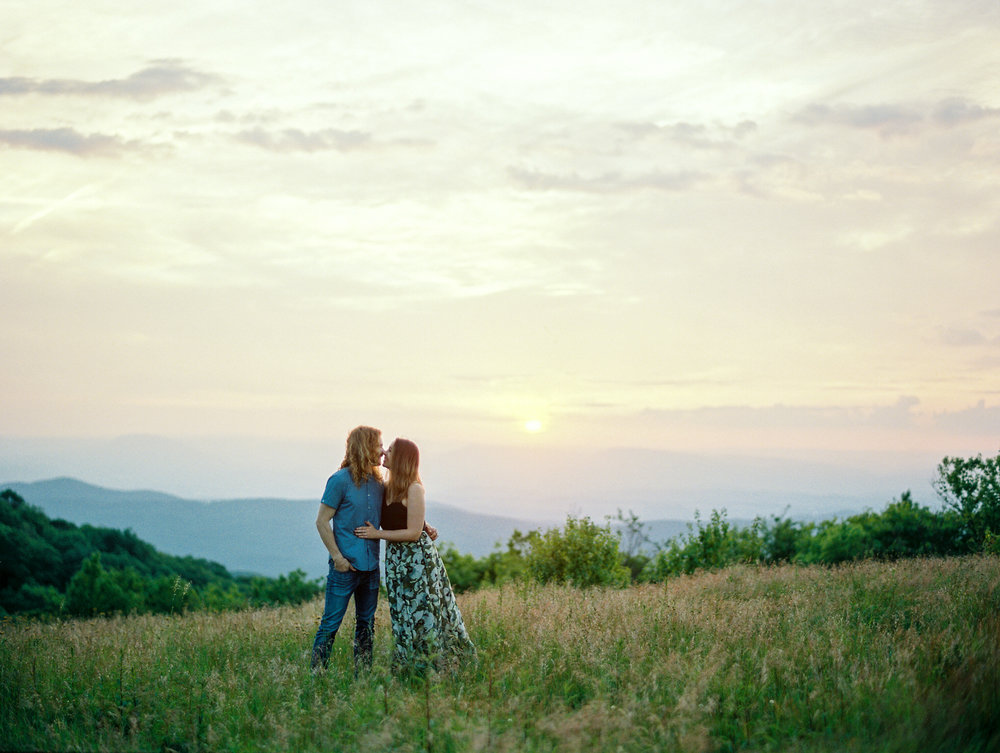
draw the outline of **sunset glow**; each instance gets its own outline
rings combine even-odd
[[[0,262],[3,277],[0,436],[11,438],[219,437],[340,443],[349,427],[365,422],[442,449],[469,444],[753,453],[809,452],[992,453],[1000,449],[1000,74],[1000,12],[976,0],[836,4],[699,2],[401,4],[305,2],[246,9],[212,0],[192,6],[155,0],[133,7],[41,1],[6,5],[0,75]]]

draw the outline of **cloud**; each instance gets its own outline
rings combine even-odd
[[[877,130],[884,133],[904,131],[923,122],[924,116],[918,109],[909,106],[894,104],[862,105],[842,105],[832,106],[820,104],[813,104],[803,109],[793,117],[794,121],[810,126],[832,125],[867,130]]]
[[[1000,118],[1000,108],[989,108],[975,104],[963,99],[954,98],[940,102],[934,110],[933,117],[936,122],[949,126],[989,118]]]
[[[949,327],[942,333],[942,341],[947,345],[957,347],[973,346],[985,344],[989,341],[982,333],[975,329],[956,327]]]
[[[896,403],[890,406],[882,406],[874,408],[867,416],[864,421],[865,426],[884,428],[907,428],[913,426],[915,417],[913,410],[920,404],[920,400],[914,396],[901,396]]]
[[[958,411],[938,413],[934,415],[935,425],[941,428],[960,433],[971,433],[987,435],[991,435],[998,438],[998,450],[1000,450],[1000,406],[987,407],[984,400],[980,400],[974,407]]]
[[[239,141],[272,151],[281,152],[312,152],[333,150],[345,152],[362,148],[371,144],[371,134],[354,130],[349,131],[330,129],[308,132],[297,129],[287,129],[273,132],[258,128],[239,132],[236,137]]]
[[[635,138],[660,137],[687,146],[700,149],[724,149],[733,146],[735,142],[743,139],[757,130],[756,122],[745,120],[733,126],[718,125],[712,126],[698,123],[680,122],[666,124],[639,122],[620,123],[617,127]]]
[[[52,129],[0,130],[0,145],[5,145],[10,148],[63,152],[81,156],[113,156],[134,146],[134,142],[126,142],[117,136],[101,134],[83,134],[71,128],[64,128]]]
[[[728,434],[744,431],[814,432],[819,434],[864,437],[868,431],[882,437],[884,432],[929,436],[933,433],[993,437],[1000,451],[1000,405],[988,406],[984,399],[969,408],[936,412],[920,409],[921,401],[916,396],[902,395],[893,404],[828,406],[812,405],[792,406],[780,404],[758,407],[739,405],[708,407],[680,410],[647,410],[636,416],[641,423],[658,431],[675,430],[683,433],[698,430],[716,430]]]
[[[9,234],[15,236],[45,217],[71,204],[76,200],[92,193],[97,188],[110,181],[84,185],[61,199],[49,203],[17,223]]]
[[[91,96],[147,100],[175,93],[196,90],[221,81],[217,76],[197,71],[175,60],[159,60],[123,79],[116,79],[94,82],[75,79],[35,79],[20,77],[0,78],[0,96],[11,96],[33,94],[56,96]]]
[[[543,191],[552,190],[571,191],[591,193],[608,193],[647,189],[674,192],[687,190],[693,187],[704,178],[703,174],[692,171],[682,171],[673,173],[653,172],[636,176],[626,176],[616,173],[608,173],[594,177],[584,177],[575,173],[560,175],[513,167],[508,169],[509,177],[526,189]]]
[[[870,428],[881,429],[905,429],[915,426],[918,415],[913,409],[921,402],[915,396],[902,396],[892,405],[858,406],[794,406],[779,404],[761,407],[734,405],[678,410],[646,410],[641,415],[645,421],[661,424],[713,427],[729,429],[817,429],[824,430]]]
[[[962,98],[949,98],[932,105],[900,104],[882,104],[862,105],[842,104],[836,105],[814,104],[807,106],[793,116],[793,121],[810,126],[837,126],[862,130],[875,130],[885,135],[909,131],[918,126],[929,123],[949,127],[991,118],[1000,118],[1000,108],[985,107]]]

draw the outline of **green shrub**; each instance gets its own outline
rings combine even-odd
[[[963,458],[945,457],[938,467],[938,476],[934,482],[934,487],[947,509],[958,516],[960,523],[959,536],[964,549],[971,552],[983,550],[987,532],[1000,532],[1000,455],[984,459],[980,454],[973,458]]]
[[[103,569],[100,552],[94,552],[84,562],[79,572],[71,580],[66,591],[66,608],[71,614],[83,616],[99,614],[129,613],[143,609],[144,603],[143,581],[134,570],[119,571]]]
[[[629,583],[629,572],[623,563],[619,548],[619,539],[611,530],[609,525],[599,526],[587,518],[568,516],[564,529],[552,529],[539,536],[532,542],[527,557],[527,573],[533,579],[542,583],[570,584],[579,588],[597,585],[624,586]]]
[[[763,521],[757,517],[748,528],[734,528],[726,518],[726,510],[713,510],[709,521],[703,524],[697,511],[694,524],[688,524],[688,533],[676,537],[665,544],[643,571],[643,578],[652,581],[662,581],[671,576],[694,573],[698,570],[717,569],[731,564],[760,562],[764,557],[765,540],[762,534]]]

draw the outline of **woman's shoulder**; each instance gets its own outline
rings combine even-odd
[[[423,499],[425,492],[424,488],[421,482],[415,480],[409,487],[407,491],[407,500],[411,500],[415,498]]]

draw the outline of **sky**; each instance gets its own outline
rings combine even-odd
[[[0,436],[11,481],[92,467],[91,480],[205,495],[247,495],[314,488],[325,469],[302,481],[301,461],[341,455],[347,430],[362,422],[419,441],[439,478],[513,478],[526,457],[561,458],[558,472],[607,491],[615,473],[588,453],[628,450],[736,457],[850,459],[855,469],[901,457],[930,475],[936,458],[1000,451],[1000,7],[994,0],[672,2],[312,2],[282,4],[0,0],[0,345]],[[192,454],[224,444],[241,457],[225,466],[155,468],[161,439]],[[132,475],[97,471],[121,456],[122,445],[137,453]]]

